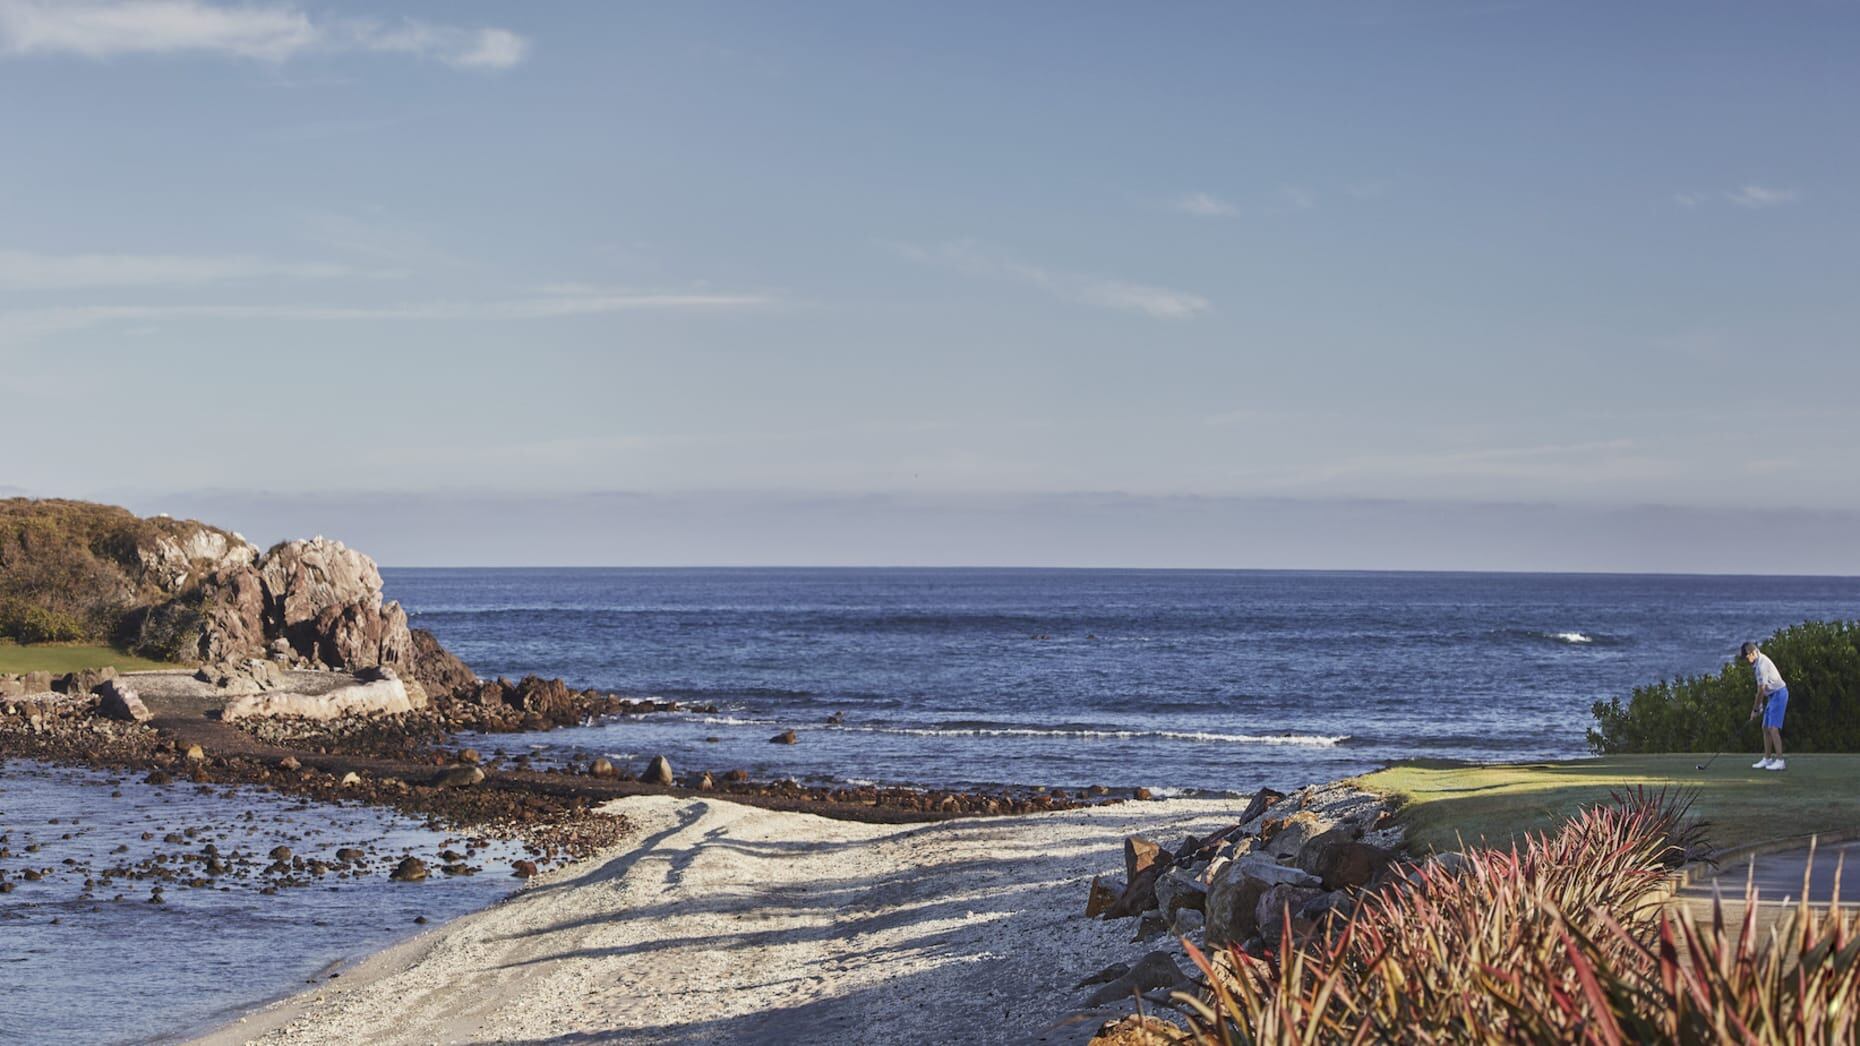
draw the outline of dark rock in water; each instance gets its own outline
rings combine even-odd
[[[414,922],[415,924],[424,925],[429,922],[428,918],[425,915],[415,916]]]
[[[770,743],[787,744],[794,744],[798,743],[798,736],[795,730],[789,729],[770,738]]]
[[[408,856],[402,859],[390,874],[391,880],[411,882],[425,880],[428,876],[428,868],[418,857]]]
[[[512,862],[513,876],[526,879],[536,876],[540,872],[534,861],[526,859],[519,859]]]
[[[750,776],[746,770],[740,769],[734,769],[724,774],[724,781],[732,783],[746,783],[750,780]]]
[[[1145,787],[1138,787],[1134,789],[1133,798],[1146,801],[1151,800],[1155,798],[1151,790]]]
[[[145,722],[152,718],[152,714],[131,686],[119,679],[109,679],[103,683],[98,692],[102,699],[99,706],[99,712],[106,717],[129,722]]]
[[[641,780],[646,783],[669,786],[675,783],[675,777],[669,760],[662,755],[654,756],[641,776]]]
[[[477,766],[467,765],[459,765],[445,769],[435,777],[433,782],[435,786],[445,788],[457,788],[468,787],[481,783],[485,778],[484,771]]]
[[[335,854],[338,861],[346,863],[354,863],[365,859],[365,853],[360,849],[344,847],[337,850]]]
[[[158,769],[149,773],[145,779],[146,783],[153,785],[165,785],[171,783],[173,779],[172,775],[164,770]]]
[[[293,856],[293,851],[287,846],[280,845],[270,850],[268,856],[275,861],[285,862],[290,861]]]

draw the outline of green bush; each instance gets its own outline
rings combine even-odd
[[[0,637],[9,638],[25,643],[62,642],[76,641],[86,638],[86,629],[82,622],[68,615],[16,599],[0,599]]]
[[[1707,751],[1756,747],[1758,726],[1748,720],[1756,695],[1753,670],[1736,657],[1714,675],[1693,676],[1636,688],[1625,702],[1618,697],[1592,704],[1596,725],[1588,731],[1588,745],[1598,754]],[[1808,622],[1785,628],[1760,643],[1787,683],[1789,699],[1783,734],[1787,750],[1811,752],[1860,752],[1860,635],[1860,622]]]

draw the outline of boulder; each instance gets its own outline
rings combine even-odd
[[[338,783],[340,787],[348,788],[357,787],[362,784],[362,780],[357,772],[352,771],[345,773]]]
[[[17,675],[0,674],[0,698],[21,696],[26,692],[23,679]]]
[[[1232,867],[1232,872],[1262,881],[1270,885],[1287,885],[1310,888],[1318,887],[1321,883],[1318,877],[1295,867],[1280,864],[1265,853],[1251,853],[1234,860]]]
[[[341,687],[316,695],[277,691],[237,697],[227,702],[221,713],[222,720],[229,721],[252,717],[269,718],[288,716],[324,721],[350,715],[391,714],[405,713],[426,706],[424,695],[412,695],[399,678],[385,678]]]
[[[787,744],[791,745],[798,743],[798,736],[795,730],[788,729],[770,738],[770,743]]]
[[[641,777],[642,782],[659,785],[669,786],[675,783],[675,776],[669,761],[664,755],[656,755],[651,759]]]
[[[1150,864],[1137,873],[1129,882],[1124,891],[1105,914],[1107,919],[1130,916],[1156,907],[1155,883],[1164,870],[1160,865]]]
[[[1312,925],[1310,920],[1299,914],[1309,902],[1324,896],[1323,891],[1309,887],[1280,884],[1269,887],[1260,897],[1255,908],[1255,921],[1258,933],[1270,943],[1277,943],[1283,936],[1285,917],[1289,912],[1293,917],[1293,933],[1308,932]]]
[[[711,791],[715,789],[715,782],[710,772],[699,772],[687,776],[687,787],[700,791]]]
[[[1185,870],[1172,868],[1161,875],[1156,881],[1155,891],[1158,908],[1166,918],[1173,918],[1178,910],[1184,909],[1201,910],[1205,909],[1207,894],[1206,887]]]
[[[52,675],[49,671],[29,671],[20,676],[23,693],[42,693],[52,691]]]
[[[452,698],[475,694],[479,686],[479,681],[475,673],[458,658],[445,649],[431,632],[424,629],[411,629],[412,673],[429,696]]]
[[[1090,884],[1085,911],[1086,918],[1095,918],[1110,911],[1124,891],[1125,885],[1123,881],[1114,879],[1107,881],[1100,876],[1094,876]]]
[[[466,764],[461,764],[447,768],[436,775],[433,783],[436,787],[447,788],[469,787],[485,781],[485,773],[479,766]]]
[[[428,869],[424,862],[417,857],[407,856],[400,861],[390,874],[390,879],[397,881],[415,882],[425,880],[428,876]]]
[[[196,763],[204,762],[207,757],[201,745],[197,744],[191,744],[185,751],[183,757],[186,761]]]
[[[1172,935],[1179,937],[1189,937],[1201,931],[1205,925],[1205,916],[1203,912],[1195,909],[1184,907],[1176,911],[1171,927]]]
[[[534,861],[526,859],[518,859],[512,862],[513,876],[526,879],[536,876],[540,872]]]
[[[1239,819],[1243,832],[1257,832],[1258,826],[1256,822],[1264,816],[1272,805],[1285,798],[1285,794],[1269,788],[1261,788],[1252,798]]]
[[[1167,951],[1155,950],[1146,954],[1130,967],[1126,973],[1104,985],[1086,999],[1085,1006],[1089,1008],[1129,999],[1135,996],[1154,991],[1169,992],[1194,990],[1194,984],[1181,970]]]
[[[99,713],[107,717],[129,722],[146,722],[154,717],[132,687],[120,679],[110,679],[99,690],[101,698]]]
[[[1282,819],[1278,830],[1266,836],[1264,850],[1278,858],[1295,858],[1310,841],[1334,829],[1336,825],[1309,811],[1297,811]]]
[[[1244,942],[1257,931],[1256,913],[1258,901],[1270,887],[1268,883],[1239,873],[1236,866],[1230,864],[1211,885],[1205,903],[1205,943],[1211,949]]]
[[[1302,870],[1321,877],[1319,862],[1322,855],[1327,849],[1336,844],[1353,841],[1354,836],[1347,828],[1338,827],[1310,839],[1293,858],[1293,863]]]
[[[117,673],[114,668],[107,667],[98,669],[83,669],[56,677],[51,683],[51,690],[60,693],[74,695],[88,694],[104,681],[115,677]]]
[[[613,763],[607,757],[597,757],[591,761],[589,771],[592,776],[606,778],[617,777],[617,770]]]
[[[1346,840],[1331,843],[1322,849],[1316,862],[1316,872],[1327,890],[1366,887],[1380,876],[1395,857],[1392,853],[1375,846],[1357,841]]]
[[[1134,882],[1143,871],[1159,863],[1166,867],[1169,862],[1169,855],[1156,842],[1137,835],[1126,836],[1124,843],[1124,857],[1127,880]]]

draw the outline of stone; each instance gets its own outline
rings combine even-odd
[[[649,762],[641,777],[641,781],[651,784],[669,786],[675,784],[675,776],[669,761],[664,755],[656,755]]]
[[[1177,910],[1170,930],[1175,937],[1189,937],[1201,931],[1205,925],[1205,916],[1203,912],[1192,908],[1183,907]]]
[[[410,629],[411,649],[411,672],[429,696],[435,698],[453,698],[475,693],[479,686],[478,677],[464,662],[445,649],[430,631],[423,629]]]
[[[268,854],[271,860],[278,862],[289,862],[293,856],[293,851],[288,846],[280,845],[273,848]]]
[[[49,671],[37,670],[24,673],[20,676],[23,693],[44,693],[52,691],[52,675]]]
[[[1137,873],[1129,882],[1124,892],[1106,913],[1106,918],[1115,918],[1133,915],[1156,907],[1155,883],[1164,870],[1160,865],[1150,864]]]
[[[1101,876],[1094,876],[1089,888],[1085,911],[1086,918],[1095,918],[1111,910],[1126,886],[1123,881],[1115,879],[1107,881]]]
[[[592,776],[606,778],[617,776],[617,770],[613,763],[607,757],[598,757],[591,761],[589,771]]]
[[[1333,830],[1334,824],[1309,811],[1297,811],[1282,819],[1279,830],[1269,835],[1263,848],[1267,853],[1282,859],[1295,858],[1311,840]]]
[[[478,766],[461,764],[450,767],[440,772],[435,778],[433,782],[436,787],[447,788],[457,788],[473,786],[485,781],[485,772]]]
[[[429,874],[426,864],[417,857],[405,856],[396,866],[390,874],[390,879],[397,881],[413,882],[425,880]]]
[[[1140,942],[1150,940],[1169,932],[1171,924],[1158,911],[1141,912],[1131,942]]]
[[[1255,920],[1258,932],[1270,943],[1277,943],[1283,936],[1287,914],[1293,914],[1294,933],[1307,932],[1311,928],[1309,920],[1297,916],[1307,903],[1323,895],[1323,891],[1314,888],[1282,884],[1269,887],[1260,897],[1255,907]]]
[[[358,773],[351,771],[344,774],[339,782],[339,786],[345,788],[357,787],[361,785],[362,781]]]
[[[296,757],[287,755],[277,764],[279,769],[287,771],[295,771],[301,769],[302,764]]]
[[[16,675],[0,674],[0,698],[17,697],[26,693],[23,679]]]
[[[350,847],[337,849],[335,855],[338,861],[344,863],[355,863],[365,859],[365,855],[362,850]]]
[[[1319,854],[1316,871],[1326,889],[1331,890],[1366,887],[1380,876],[1393,860],[1394,854],[1375,846],[1360,842],[1346,840],[1328,844]]]
[[[1175,1044],[1195,1041],[1182,1028],[1154,1015],[1133,1013],[1117,1019],[1108,1020],[1098,1028],[1086,1046],[1171,1046]]]
[[[1244,942],[1257,931],[1256,912],[1258,902],[1271,885],[1239,873],[1236,865],[1229,865],[1209,888],[1205,908],[1205,943],[1211,949]]]
[[[512,862],[513,876],[524,879],[531,878],[539,874],[539,869],[535,862],[527,859],[519,859]]]
[[[390,715],[410,712],[426,705],[423,696],[417,703],[400,678],[386,678],[343,686],[315,695],[279,691],[239,696],[227,702],[220,715],[223,721],[256,718],[295,717],[326,721],[346,716],[375,714]]]
[[[196,743],[188,746],[184,753],[184,759],[189,762],[199,763],[205,761],[206,755],[202,746]]]
[[[690,776],[688,780],[688,787],[701,791],[711,791],[715,789],[715,782],[710,772],[700,772]]]
[[[740,769],[734,769],[725,773],[724,780],[730,783],[740,784],[749,782],[750,776],[746,770]]]
[[[1317,887],[1322,884],[1318,877],[1295,867],[1280,864],[1264,853],[1250,853],[1233,862],[1233,868],[1239,874],[1265,882],[1270,885],[1288,885],[1302,887]]]
[[[117,678],[116,668],[106,666],[102,668],[85,669],[65,674],[52,682],[51,689],[61,693],[79,695],[92,693],[97,687],[106,681]]]
[[[1272,805],[1285,798],[1285,794],[1269,788],[1261,788],[1252,798],[1239,819],[1243,832],[1257,832],[1257,825],[1253,823],[1263,817]]]
[[[1127,880],[1134,881],[1142,871],[1161,862],[1166,868],[1169,862],[1169,855],[1155,842],[1140,836],[1132,835],[1126,837],[1124,843],[1124,860]]]
[[[1293,858],[1294,865],[1311,874],[1323,877],[1318,864],[1325,850],[1336,844],[1352,841],[1354,837],[1348,829],[1340,826],[1310,839]]]
[[[465,748],[458,753],[456,761],[465,764],[477,765],[482,763],[482,755],[475,748]]]
[[[798,743],[798,736],[795,730],[788,729],[770,738],[770,743],[787,744],[791,745]]]
[[[1074,985],[1074,989],[1079,989],[1093,985],[1107,983],[1125,975],[1130,969],[1130,964],[1123,962],[1114,962],[1095,973],[1083,978]]]
[[[135,689],[121,679],[110,679],[103,684],[100,691],[101,700],[98,712],[109,718],[132,722],[146,722],[154,717],[140,698]]]
[[[1084,1003],[1087,1008],[1130,999],[1148,992],[1192,991],[1195,985],[1181,970],[1167,951],[1156,950],[1147,953],[1133,964],[1126,973],[1104,985],[1090,995]]]
[[[1178,910],[1184,909],[1201,910],[1205,908],[1207,892],[1205,885],[1199,882],[1186,870],[1171,868],[1157,878],[1155,888],[1157,907],[1165,918],[1173,918]]]

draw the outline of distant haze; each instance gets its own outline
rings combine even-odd
[[[138,512],[191,516],[238,530],[259,544],[318,533],[340,538],[392,566],[490,565],[844,565],[1488,570],[1860,575],[1854,544],[1860,513],[1844,511],[1777,511],[1659,507],[1562,507],[1528,504],[1077,495],[979,496],[749,494],[504,496],[462,495],[298,495],[205,492],[123,500]]]

